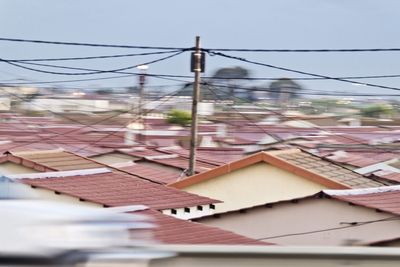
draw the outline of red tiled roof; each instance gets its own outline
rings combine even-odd
[[[347,152],[343,155],[339,156],[332,155],[331,153],[324,157],[335,162],[341,163],[357,167],[364,167],[386,161],[396,158],[400,157],[400,153],[380,152],[369,151],[367,152]]]
[[[206,148],[198,147],[197,152],[196,161],[207,163],[217,166],[219,166],[241,158],[245,155],[242,149],[234,148]],[[167,153],[176,154],[183,157],[189,158],[189,150],[182,148],[176,149],[178,148],[160,148],[156,150]]]
[[[328,187],[337,189],[352,188],[378,187],[385,184],[378,182],[347,169],[333,163],[297,149],[287,150],[260,152],[233,162],[226,164],[205,172],[191,176],[169,185],[176,188],[184,188],[194,184],[200,183],[204,181],[218,177],[225,174],[251,165],[259,162],[263,162],[288,171],[295,174]]]
[[[308,153],[300,151],[296,153],[280,153],[276,156],[287,161],[292,164],[319,174],[332,180],[348,186],[351,188],[355,188],[378,187],[383,185],[383,184],[366,177],[347,169]]]
[[[400,216],[400,187],[397,185],[393,186],[382,187],[378,189],[359,189],[359,192],[357,189],[353,190],[324,190],[324,193],[336,199],[357,205],[379,210],[395,214]]]
[[[176,181],[180,177],[176,173],[165,170],[159,171],[161,170],[155,169],[138,163],[133,165],[121,167],[117,168],[124,171],[125,171],[137,176],[162,184],[166,184],[171,183]]]
[[[219,202],[219,201],[174,189],[127,174],[115,171],[114,172],[53,178],[27,179],[22,179],[23,182],[32,186],[43,188],[73,196],[80,199],[108,206],[121,206],[142,204],[158,210],[166,209],[188,207],[203,205]]]
[[[233,145],[252,145],[257,144],[258,141],[254,140],[249,140],[244,138],[238,137],[213,137],[213,139],[214,141],[228,144]]]
[[[392,181],[393,182],[400,183],[400,173],[396,172],[393,172],[385,170],[381,170],[381,171],[374,172],[373,175],[377,176],[377,177]]]
[[[175,156],[177,157],[163,158],[147,158],[143,160],[146,161],[157,163],[168,166],[174,167],[181,170],[184,170],[188,168],[188,159],[180,156]],[[197,160],[196,163],[195,172],[198,173],[204,172],[212,169],[219,166],[215,164],[211,164],[203,162]]]
[[[155,239],[167,244],[203,244],[246,245],[273,245],[269,243],[256,240],[228,231],[198,223],[179,219],[165,215],[153,210],[136,211],[135,213],[144,214],[152,216],[157,227],[153,229],[153,232]]]
[[[135,157],[143,158],[144,157],[155,156],[159,156],[169,154],[159,151],[158,152],[155,148],[149,147],[135,147],[137,148],[127,149],[120,149],[119,151],[122,153]]]
[[[73,170],[87,169],[98,168],[104,167],[105,165],[83,157],[70,152],[59,150],[51,150],[47,151],[24,152],[16,153],[11,153],[13,156],[31,161],[32,162],[45,166],[54,170],[62,171]]]

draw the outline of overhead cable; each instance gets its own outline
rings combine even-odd
[[[57,116],[68,120],[76,123],[80,125],[82,125],[83,126],[79,128],[75,128],[69,131],[61,133],[55,133],[55,135],[48,137],[44,138],[40,137],[41,141],[48,141],[53,139],[59,136],[62,136],[67,135],[82,129],[89,127],[89,128],[93,128],[93,126],[97,125],[114,118],[120,116],[120,115],[129,113],[137,109],[139,107],[132,107],[131,109],[124,111],[120,111],[113,115],[101,119],[89,124],[84,124],[77,120],[68,117],[62,114],[48,110],[47,111]],[[154,100],[152,101],[156,101],[164,98],[167,97],[173,96],[180,92],[183,89],[179,89],[171,93],[166,94],[161,96]],[[9,150],[35,143],[38,141],[36,140],[34,141],[21,144],[9,148]],[[116,131],[109,135],[107,136],[115,135],[117,131]],[[22,98],[21,100],[26,101],[28,101]],[[146,104],[147,103],[143,103],[142,106]],[[40,105],[41,106],[39,107],[44,107]],[[20,96],[15,96],[18,97]]]
[[[67,68],[73,70],[84,70],[87,72],[82,72],[78,73],[78,72],[73,73],[63,72],[59,72],[43,70],[36,69],[21,65],[22,64],[27,64],[41,66],[46,66],[55,67],[53,64],[53,66],[45,64],[26,62],[17,62],[19,63],[8,61],[10,60],[2,59],[0,57],[0,61],[14,66],[17,67],[37,72],[60,75],[89,75],[107,73],[120,73],[123,71],[136,68],[141,65],[148,65],[163,61],[172,58],[181,54],[185,52],[183,51],[179,51],[179,52],[157,59],[143,63],[132,66],[110,70],[99,70],[91,71],[88,69],[83,68],[67,67],[61,67],[63,68]]]
[[[400,90],[400,88],[393,87],[368,83],[352,81],[352,80],[345,79],[332,77],[324,75],[307,72],[283,67],[276,66],[271,64],[263,63],[246,59],[241,57],[234,56],[219,52],[213,52],[214,55],[218,55],[219,56],[236,60],[252,64],[280,70],[284,71],[289,72],[306,75],[316,77],[343,82],[371,87],[385,89],[396,90]]]
[[[203,48],[202,51],[209,52],[264,52],[303,53],[316,53],[339,52],[399,52],[400,48],[394,47],[390,48],[341,48],[339,49],[335,48],[313,49],[276,49],[254,48]],[[155,46],[127,45],[106,44],[92,43],[74,42],[58,41],[38,40],[32,39],[10,38],[1,37],[0,41],[9,42],[29,43],[44,44],[56,45],[79,46],[93,47],[114,48],[146,49],[163,50],[194,50],[194,47],[177,47]]]
[[[27,39],[9,38],[0,38],[0,41],[18,42],[27,43],[45,44],[58,45],[79,46],[95,47],[114,48],[120,48],[141,49],[166,50],[187,50],[191,48],[174,47],[154,46],[149,46],[129,45],[125,45],[103,44],[90,43],[72,42],[53,41],[37,40]]]
[[[143,53],[125,54],[107,55],[97,56],[75,57],[53,58],[46,58],[24,59],[7,59],[7,61],[12,62],[31,62],[52,61],[66,61],[83,60],[102,59],[115,58],[132,57],[139,56],[156,55],[181,52],[180,51],[182,50],[172,50],[168,51],[163,51],[151,52]]]

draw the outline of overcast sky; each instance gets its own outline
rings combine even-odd
[[[201,35],[203,47],[212,48],[385,48],[400,48],[399,16],[400,0],[276,0],[272,1],[258,0],[249,1],[237,0],[209,0],[195,1],[173,0],[145,0],[141,1],[125,0],[0,0],[0,37],[95,43],[188,47],[193,46],[195,35]],[[231,54],[262,62],[295,69],[333,76],[375,75],[400,74],[400,52],[382,53],[311,54],[243,53],[231,52]],[[134,50],[103,48],[91,48],[4,42],[0,42],[0,58],[17,59],[98,55],[138,52]],[[207,58],[207,75],[211,75],[219,67],[240,66],[250,69],[253,77],[300,77],[298,75],[219,58],[215,56]],[[61,80],[89,77],[75,77],[41,74],[16,68],[0,62],[0,80],[22,78],[40,81]],[[134,65],[156,57],[146,58],[112,59],[97,61],[57,62],[63,65],[101,69],[109,69]],[[396,91],[371,89],[333,81],[310,81],[301,83],[308,89],[335,91],[396,93]],[[189,55],[185,54],[176,58],[150,66],[150,73],[189,75]],[[137,84],[136,77],[124,79],[68,84],[68,86],[125,86]],[[400,87],[400,78],[367,80],[371,83]],[[153,78],[149,82],[151,86],[171,83]],[[104,74],[90,77],[100,77],[111,76]]]

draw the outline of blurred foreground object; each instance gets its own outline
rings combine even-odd
[[[100,254],[113,249],[147,244],[151,241],[149,229],[153,227],[148,216],[124,213],[124,207],[114,208],[96,208],[45,201],[32,198],[22,198],[30,196],[30,188],[24,185],[15,182],[5,177],[0,177],[0,212],[2,220],[0,222],[0,265],[58,264],[73,262],[81,262],[91,254]],[[127,207],[131,210],[141,210],[147,208],[139,205]]]

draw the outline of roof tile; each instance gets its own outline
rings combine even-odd
[[[176,208],[188,207],[215,203],[219,201],[167,187],[132,175],[114,171],[115,172],[96,174],[51,178],[31,179],[22,179],[23,182],[30,185],[55,191],[89,201],[108,206],[118,206],[142,204],[158,210]]]

